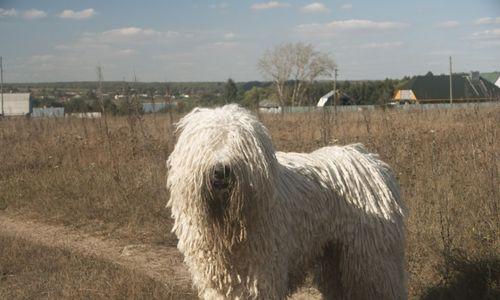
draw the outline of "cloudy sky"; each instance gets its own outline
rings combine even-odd
[[[487,71],[500,70],[500,0],[420,0],[416,1],[388,0],[303,1],[295,0],[271,1],[192,1],[66,0],[0,0],[0,54],[4,59],[5,82],[25,82],[96,80],[95,68],[98,63],[102,64],[105,80],[132,80],[134,71],[140,81],[222,81],[230,77],[238,81],[263,80],[255,65],[265,49],[283,42],[311,42],[319,50],[330,53],[339,66],[339,79],[368,79],[399,78],[405,75],[423,74],[430,70],[436,73],[447,72],[449,55],[453,57],[455,71]]]

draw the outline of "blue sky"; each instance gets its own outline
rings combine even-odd
[[[134,69],[139,81],[223,81],[230,77],[237,81],[265,80],[255,67],[264,50],[282,42],[311,42],[318,50],[330,53],[338,65],[340,79],[368,79],[399,78],[405,75],[423,74],[430,70],[437,74],[447,72],[449,55],[453,57],[455,70],[464,72],[472,70],[489,71],[500,70],[500,0],[407,0],[275,1],[136,1],[49,0],[23,1],[0,0],[0,53],[4,58],[5,82],[30,82],[96,80],[95,68],[98,63],[102,64],[105,80],[133,80]]]

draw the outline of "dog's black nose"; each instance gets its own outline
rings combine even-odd
[[[214,177],[217,179],[223,179],[229,176],[230,174],[230,170],[229,166],[228,166],[220,164],[216,166],[214,170]]]
[[[229,184],[230,172],[230,167],[226,165],[220,164],[219,164],[214,168],[213,181],[213,186],[218,189],[222,189],[226,188]]]

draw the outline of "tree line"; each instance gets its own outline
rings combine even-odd
[[[79,98],[74,98],[64,103],[58,103],[56,98],[35,100],[34,106],[64,106],[67,112],[77,112],[102,111],[114,114],[127,114],[133,106],[135,111],[142,111],[141,102],[151,102],[158,95],[165,96],[161,101],[174,101],[177,111],[185,111],[197,106],[214,106],[229,103],[235,103],[252,108],[258,107],[260,101],[267,100],[281,106],[315,106],[321,97],[334,89],[332,78],[333,73],[337,66],[336,62],[326,53],[318,51],[312,44],[298,43],[282,43],[265,51],[257,63],[257,67],[266,81],[237,82],[230,77],[226,82],[200,82],[180,83],[102,82],[102,90],[110,95],[118,93],[128,96],[117,101],[105,97],[100,99],[96,93],[96,82],[70,83],[52,83],[47,86],[37,85],[19,86],[19,88],[36,88],[53,96],[63,95],[66,90],[80,89],[87,91]],[[337,105],[361,105],[370,104],[383,105],[388,103],[393,96],[397,88],[406,82],[410,78],[396,79],[353,81],[340,81],[336,83],[337,93]],[[151,100],[137,98],[138,94],[151,96]]]
[[[255,81],[249,82],[236,82],[231,78],[224,84],[220,83],[212,88],[204,87],[204,91],[199,94],[194,94],[189,99],[173,100],[177,105],[176,111],[185,111],[197,106],[215,106],[230,103],[237,103],[248,108],[257,108],[260,101],[267,100],[280,104],[279,98],[272,83]],[[398,87],[409,79],[393,79],[362,81],[337,81],[337,88],[340,94],[348,96],[349,101],[339,102],[339,105],[365,105],[369,104],[384,105],[389,101]],[[81,97],[72,99],[63,104],[55,98],[33,99],[33,107],[64,107],[67,113],[80,112],[102,111],[102,106],[94,92],[88,92]],[[333,80],[322,80],[308,83],[302,94],[301,100],[295,99],[296,105],[315,106],[320,98],[333,89]],[[105,111],[112,114],[127,114],[131,106],[136,110],[141,111],[140,103],[144,101],[151,102],[151,100],[138,100],[132,95],[127,98],[116,101],[106,97],[102,100]],[[284,86],[291,89],[297,84],[289,80]],[[293,101],[285,99],[281,103],[286,106],[293,105]],[[165,100],[156,100],[160,102]]]

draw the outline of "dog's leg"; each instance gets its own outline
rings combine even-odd
[[[323,295],[325,299],[343,299],[343,292],[341,282],[341,277],[342,275],[340,267],[341,252],[340,247],[341,246],[331,243],[325,247],[323,256],[319,260],[314,272],[314,277],[313,279],[316,286]]]
[[[406,292],[404,270],[404,243],[373,238],[377,236],[373,229],[365,228],[356,233],[356,241],[352,241],[343,247],[338,266],[340,269],[341,280],[340,280],[343,293],[342,299],[407,299]]]

